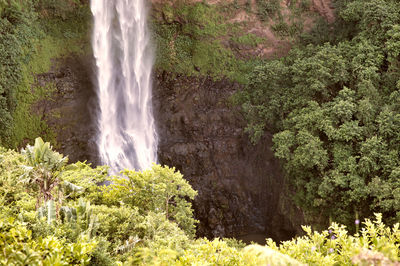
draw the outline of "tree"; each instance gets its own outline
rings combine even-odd
[[[166,218],[174,221],[189,234],[193,235],[196,221],[193,217],[193,212],[191,204],[188,200],[193,200],[197,193],[183,177],[180,173],[175,171],[175,168],[170,168],[166,166],[154,165],[150,169],[139,172],[128,170],[121,171],[122,177],[114,178],[111,185],[105,188],[105,197],[109,202],[114,204],[123,203],[133,208],[138,207],[141,211],[142,216],[150,212],[163,212]]]
[[[400,219],[400,185],[399,181],[400,153],[400,36],[400,3],[396,1],[371,0],[367,1],[346,1],[339,11],[340,18],[348,23],[353,23],[357,31],[351,39],[343,39],[334,43],[311,44],[294,48],[287,57],[265,63],[254,70],[250,77],[251,83],[238,97],[248,121],[247,130],[255,142],[267,129],[274,132],[273,138],[275,155],[283,161],[286,176],[296,193],[295,200],[305,210],[327,221],[329,217],[334,217],[337,221],[352,224],[356,211],[365,216],[371,216],[373,212],[381,212],[387,220],[392,222]]]
[[[34,146],[27,145],[26,149],[22,149],[21,154],[26,158],[26,164],[24,167],[24,173],[21,177],[21,182],[28,184],[30,188],[38,191],[37,202],[37,207],[39,207],[42,201],[46,202],[54,198],[53,189],[60,184],[61,180],[59,177],[63,167],[68,163],[68,158],[57,152],[52,150],[49,142],[44,142],[40,137],[36,138]]]

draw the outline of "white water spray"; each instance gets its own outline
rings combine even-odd
[[[97,78],[99,109],[98,120],[98,136],[97,143],[102,162],[110,166],[112,172],[116,173],[124,168],[141,170],[149,167],[152,163],[157,161],[157,138],[151,104],[151,74],[153,62],[153,52],[150,45],[147,23],[147,11],[144,0],[91,0],[91,9],[94,17],[93,50],[97,68]]]

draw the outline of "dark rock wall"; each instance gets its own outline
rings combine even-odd
[[[252,145],[243,130],[245,123],[237,107],[232,106],[229,102],[230,96],[241,87],[226,80],[216,81],[208,77],[200,78],[191,78],[179,76],[171,76],[165,72],[157,76],[153,92],[155,109],[155,117],[158,125],[159,143],[159,159],[160,163],[176,167],[199,193],[194,203],[196,218],[200,220],[198,235],[210,237],[235,236],[258,233],[280,240],[288,238],[294,235],[299,228],[293,225],[299,223],[302,218],[301,212],[295,209],[283,195],[283,178],[278,162],[273,156],[271,149],[271,136],[267,135],[256,146]],[[291,221],[285,217],[286,213],[291,214]]]
[[[37,85],[44,87],[51,86],[54,90],[50,96],[38,102],[33,108],[36,113],[40,114],[45,121],[53,130],[56,134],[56,149],[63,154],[68,156],[70,162],[83,161],[88,161],[94,163],[98,163],[97,152],[95,141],[96,127],[95,122],[96,96],[92,81],[92,61],[90,56],[76,55],[72,55],[69,57],[53,61],[53,66],[49,72],[37,76]]]

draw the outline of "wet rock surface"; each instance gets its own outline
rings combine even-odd
[[[70,162],[83,161],[87,161],[96,163],[98,161],[95,139],[96,130],[94,121],[96,105],[96,97],[92,82],[91,63],[92,61],[90,56],[71,55],[71,57],[54,60],[52,69],[47,73],[36,76],[38,86],[51,88],[51,94],[47,97],[37,103],[34,107],[35,112],[41,115],[46,122],[56,135],[57,144],[56,149],[63,154],[68,156]]]
[[[153,93],[154,97],[155,117],[158,125],[159,143],[159,157],[160,163],[176,167],[197,191],[198,195],[194,202],[195,216],[200,222],[197,231],[200,236],[215,237],[229,237],[260,233],[266,236],[281,240],[289,238],[298,232],[302,217],[301,212],[294,207],[283,194],[284,181],[278,162],[273,156],[271,149],[271,135],[267,135],[256,145],[252,145],[243,130],[245,123],[237,107],[232,106],[229,100],[231,95],[241,87],[237,84],[223,80],[217,81],[207,77],[199,78],[191,78],[179,76],[171,76],[164,72],[157,75]]]

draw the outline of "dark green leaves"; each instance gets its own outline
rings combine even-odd
[[[283,159],[287,176],[297,193],[297,202],[307,210],[321,215],[325,218],[335,217],[342,222],[350,222],[356,209],[363,215],[371,215],[374,210],[394,219],[400,219],[399,190],[398,171],[400,163],[400,44],[400,3],[396,1],[373,0],[367,1],[339,1],[343,8],[338,12],[342,18],[356,26],[358,33],[350,39],[344,39],[335,44],[323,44],[294,48],[286,58],[268,62],[254,69],[248,88],[238,97],[248,122],[247,131],[253,140],[257,140],[267,128],[275,133],[273,140],[276,157]]]

